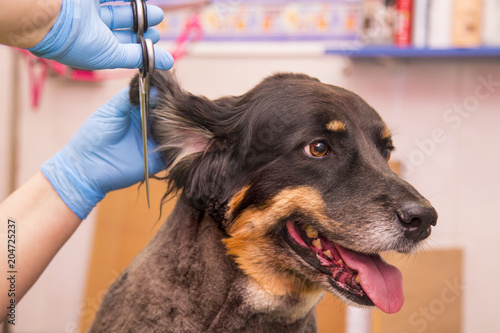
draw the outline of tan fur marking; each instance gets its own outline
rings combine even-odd
[[[292,267],[287,267],[288,255],[283,255],[273,244],[274,240],[270,237],[268,232],[284,217],[293,211],[299,211],[309,215],[320,221],[327,221],[324,202],[320,194],[314,189],[310,187],[287,188],[274,197],[266,207],[250,208],[241,213],[228,230],[230,237],[224,240],[229,255],[234,256],[237,263],[246,274],[254,278],[264,290],[275,295],[283,295],[293,293],[303,293],[317,292],[319,287],[311,282],[294,274]],[[232,202],[237,200],[238,194]]]
[[[326,126],[327,129],[332,131],[337,132],[345,131],[346,129],[346,127],[344,123],[338,120],[331,120]]]
[[[232,216],[235,208],[241,203],[244,198],[249,187],[250,186],[244,186],[238,193],[232,197],[228,204],[228,210],[226,213],[226,219],[232,219]]]
[[[388,128],[384,128],[381,134],[381,138],[384,139],[390,138],[391,137],[391,133],[389,129]]]

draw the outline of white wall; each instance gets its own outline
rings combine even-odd
[[[343,86],[356,92],[376,108],[392,129],[397,149],[393,157],[404,162],[406,178],[434,204],[440,215],[438,223],[428,244],[428,248],[460,246],[465,250],[463,301],[464,311],[464,333],[500,331],[500,325],[495,317],[496,301],[500,296],[500,287],[495,282],[500,276],[500,264],[494,257],[500,252],[500,222],[497,214],[500,161],[497,145],[500,141],[500,132],[497,128],[500,121],[500,86],[492,86],[490,92],[481,87],[481,78],[500,82],[500,68],[498,60],[469,59],[356,61],[330,56],[290,56],[243,57],[219,56],[192,56],[178,61],[175,67],[179,78],[186,90],[212,97],[243,93],[264,77],[277,71],[303,72],[316,77],[327,83]],[[128,81],[118,80],[97,84],[75,83],[58,78],[49,78],[43,96],[43,105],[35,112],[28,108],[29,93],[25,85],[23,101],[20,176],[22,182],[37,170],[40,164],[61,147],[89,114]],[[93,221],[85,221],[70,241],[19,306],[19,324],[15,332],[70,331],[71,325],[78,321],[78,306],[81,300]],[[460,118],[444,118],[455,106],[466,103],[472,110]],[[5,132],[4,114],[6,109],[3,97],[0,101],[0,133]],[[8,83],[5,79],[0,85],[0,96]],[[433,132],[437,131],[441,135],[432,144]],[[0,65],[7,55],[0,49]],[[7,76],[6,66],[0,67],[3,78]]]

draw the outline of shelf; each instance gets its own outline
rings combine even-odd
[[[383,57],[406,58],[441,58],[445,57],[452,58],[483,57],[500,57],[500,48],[496,47],[485,47],[462,49],[458,48],[442,49],[417,48],[413,47],[407,47],[407,48],[391,46],[368,46],[360,49],[353,49],[343,50],[328,48],[325,50],[326,54],[339,55],[355,58],[372,58]]]

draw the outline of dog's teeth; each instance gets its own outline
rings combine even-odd
[[[342,259],[339,259],[336,263],[339,265],[343,265],[344,263]]]
[[[359,274],[355,276],[354,280],[358,285],[360,283],[360,279]]]
[[[306,233],[309,238],[317,238],[318,236],[318,231],[316,230],[311,226],[307,226],[305,229]]]
[[[322,246],[321,240],[318,238],[317,238],[312,241],[313,246],[317,249],[322,250],[323,247]]]
[[[330,259],[333,259],[333,256],[330,250],[325,250],[327,251],[323,251],[323,254]]]

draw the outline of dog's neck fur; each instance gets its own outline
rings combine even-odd
[[[126,328],[132,331],[193,332],[315,332],[316,328],[313,308],[321,295],[310,297],[274,296],[261,289],[257,283],[246,276],[226,254],[226,249],[221,240],[225,234],[208,215],[200,212],[190,206],[185,198],[181,195],[173,212],[151,242],[121,275],[108,291],[96,316],[91,332],[111,332]]]

